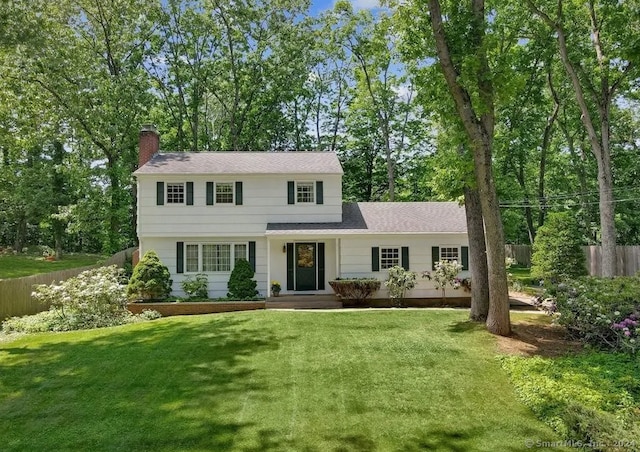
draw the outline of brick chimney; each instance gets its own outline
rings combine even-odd
[[[153,155],[159,151],[159,134],[155,126],[151,124],[146,124],[142,126],[139,136],[139,161],[138,168],[142,167],[145,164],[153,157]]]

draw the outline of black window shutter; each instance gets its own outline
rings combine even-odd
[[[214,182],[206,182],[206,205],[214,205]]]
[[[435,270],[435,263],[439,261],[440,259],[440,251],[439,247],[435,246],[433,247],[432,248],[432,270]]]
[[[295,204],[295,182],[293,181],[289,181],[287,182],[288,188],[288,204]]]
[[[295,266],[294,247],[294,243],[287,243],[286,247],[287,253],[287,290],[294,290],[294,270]]]
[[[317,289],[320,290],[324,290],[325,286],[325,243],[317,243],[317,265],[318,271],[317,269],[318,274]]]
[[[176,252],[177,260],[176,258],[177,263],[176,267],[177,267],[176,273],[184,273],[184,242],[177,242]]]
[[[379,251],[379,247],[372,247],[372,272],[376,272],[380,270]]]
[[[193,205],[194,203],[194,183],[192,182],[186,182],[186,205]]]
[[[256,271],[256,242],[251,240],[248,244],[249,260],[250,265],[254,272]]]
[[[316,204],[323,204],[323,181],[316,181]]]
[[[462,246],[461,249],[462,270],[469,270],[469,247],[467,246]]]
[[[164,182],[157,182],[157,205],[164,205]]]
[[[241,181],[237,181],[236,183],[235,181],[235,204],[238,205],[243,205],[243,184]]]
[[[406,270],[409,270],[409,247],[402,247],[401,250],[401,263],[402,267]]]

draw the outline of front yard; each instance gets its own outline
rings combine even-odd
[[[481,327],[466,322],[467,312],[450,310],[391,310],[355,312],[285,312],[265,311],[171,318],[100,330],[30,335],[0,345],[0,436],[6,451],[59,450],[249,450],[321,450],[448,450],[523,450],[526,441],[557,441],[555,434],[516,399],[515,393],[497,357],[496,340]]]
[[[108,256],[93,254],[70,253],[63,255],[62,260],[49,261],[45,260],[41,254],[17,254],[19,255],[8,254],[0,255],[0,279],[18,278],[32,275],[93,265],[107,258]]]

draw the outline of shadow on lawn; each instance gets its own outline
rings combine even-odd
[[[474,322],[469,320],[466,320],[453,323],[448,326],[447,331],[453,333],[464,333],[480,331],[486,331],[486,327],[485,323],[481,322]]]
[[[49,338],[39,346],[22,347],[9,345],[0,349],[0,435],[3,439],[3,450],[42,450],[54,448],[58,450],[226,450],[234,448],[234,439],[240,430],[255,427],[250,421],[238,420],[238,407],[233,403],[247,393],[259,393],[261,388],[245,358],[280,346],[273,332],[237,317],[216,316],[198,323],[176,320],[168,322],[159,321],[138,326],[135,330],[99,330],[84,340],[65,340],[63,336]]]
[[[406,452],[414,452],[429,450],[434,450],[456,452],[465,452],[473,450],[489,450],[493,449],[491,444],[484,443],[483,438],[487,438],[487,432],[480,428],[460,430],[452,426],[450,429],[432,429],[424,432],[421,436],[415,437],[401,448],[396,450]],[[529,428],[524,428],[531,439],[540,438],[546,441],[554,440],[538,430]],[[500,444],[500,451],[520,451],[528,449],[523,440],[523,444],[515,444],[508,446]]]

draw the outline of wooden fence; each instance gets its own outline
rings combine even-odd
[[[640,246],[617,246],[617,269],[616,274],[620,276],[632,276],[640,271]],[[586,258],[586,267],[589,275],[598,276],[602,276],[601,261],[601,246],[584,246],[583,248]],[[531,267],[531,246],[527,245],[506,245],[506,256],[515,258],[519,265]]]
[[[100,264],[78,268],[63,270],[20,278],[0,280],[0,321],[13,316],[19,316],[37,313],[48,309],[49,307],[40,303],[36,300],[32,299],[31,294],[35,285],[62,281],[78,275],[83,271],[102,266],[115,265],[122,267],[131,256],[135,248],[131,248],[119,252]]]

